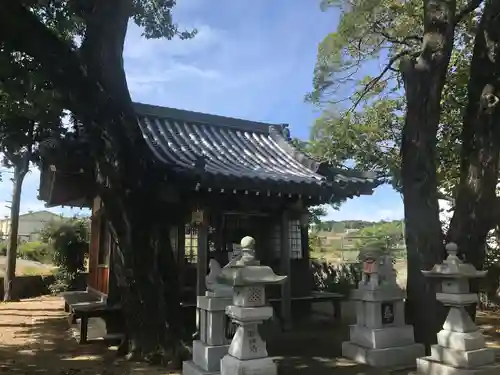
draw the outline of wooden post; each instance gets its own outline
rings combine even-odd
[[[205,295],[206,288],[206,284],[205,280],[207,273],[208,242],[208,221],[206,217],[206,213],[204,211],[203,215],[203,219],[198,225],[198,234],[197,257],[197,296],[201,296]]]
[[[181,291],[181,295],[183,295],[185,282],[184,278],[185,260],[185,248],[186,228],[185,221],[181,220],[177,227],[177,258],[178,280],[179,290]]]
[[[281,247],[280,274],[288,276],[286,280],[282,285],[281,298],[281,312],[283,323],[283,328],[287,330],[291,329],[292,324],[291,311],[291,283],[290,260],[290,244],[289,221],[289,214],[286,210],[282,212],[280,229],[281,241],[280,240]]]

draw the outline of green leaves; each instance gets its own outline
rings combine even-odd
[[[61,134],[65,132],[61,119],[62,109],[54,99],[53,89],[50,82],[45,79],[40,72],[38,64],[30,57],[23,54],[11,52],[4,49],[0,51],[0,150],[11,163],[17,163],[27,151],[32,155],[38,143],[48,135],[54,133]]]
[[[307,95],[306,99],[324,108],[324,112],[313,125],[309,150],[315,156],[336,165],[348,165],[363,169],[381,171],[396,189],[400,188],[399,168],[400,164],[399,152],[405,109],[405,101],[398,61],[392,61],[400,52],[418,53],[421,47],[423,2],[418,0],[354,0],[347,2],[336,0],[323,0],[321,6],[324,11],[334,8],[341,12],[337,29],[326,36],[319,46],[313,81],[313,91]],[[460,133],[464,107],[467,100],[467,86],[474,33],[477,21],[473,12],[465,17],[456,27],[455,45],[442,98],[442,110],[437,142],[439,187],[448,195],[452,197],[459,177],[459,167]],[[362,73],[368,69],[373,72],[375,64],[379,67],[370,77]],[[465,8],[466,0],[459,0],[459,9]],[[388,65],[392,65],[382,76],[378,77]]]
[[[354,0],[347,3],[339,1],[322,1],[323,10],[333,7],[341,12],[339,23],[336,31],[326,36],[318,49],[317,63],[315,68],[313,82],[313,91],[307,96],[307,100],[317,103],[343,100],[336,95],[339,88],[343,87],[343,93],[349,85],[356,86],[360,78],[358,75],[365,64],[374,60],[389,58],[404,50],[414,51],[418,50],[422,28],[421,17],[414,17],[422,12],[422,2],[417,0],[411,0],[403,2],[396,0]]]
[[[325,111],[321,117],[317,119],[312,129],[310,150],[313,155],[320,157],[333,165],[342,166],[352,164],[361,169],[381,172],[387,176],[387,181],[397,185],[397,182],[393,181],[399,167],[399,147],[401,139],[402,115],[397,113],[397,109],[402,109],[402,99],[387,99],[376,100],[371,106],[367,106],[363,112],[354,112],[346,114]]]
[[[362,229],[346,236],[347,238],[352,237],[355,243],[355,248],[361,249],[365,247],[369,247],[380,248],[380,249],[388,252],[397,248],[404,248],[404,225],[402,221],[393,221],[389,222],[381,222]]]
[[[133,18],[136,24],[144,29],[144,36],[147,38],[164,38],[171,39],[178,36],[181,39],[188,39],[193,38],[196,34],[198,30],[186,31],[180,31],[177,25],[173,22],[172,9],[176,4],[176,0],[153,0],[149,1],[143,0],[133,0]]]
[[[49,79],[41,73],[40,65],[30,56],[7,49],[0,43],[0,152],[12,159],[17,158],[29,149],[35,151],[38,143],[48,137],[61,137],[66,131],[61,119],[64,113],[60,98]],[[62,40],[72,44],[73,48],[77,48],[77,41],[85,35],[86,23],[92,16],[92,2],[67,0],[46,0],[36,2],[30,9],[42,22]],[[131,16],[138,25],[143,27],[145,38],[157,38],[164,37],[168,39],[176,37],[183,39],[192,38],[197,31],[181,31],[173,21],[172,10],[176,2],[172,0],[128,0],[133,7]]]

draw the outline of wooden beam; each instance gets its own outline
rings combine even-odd
[[[280,240],[281,247],[280,251],[281,255],[280,264],[280,274],[288,277],[282,285],[281,292],[282,296],[281,307],[281,312],[284,330],[290,330],[292,325],[291,308],[291,276],[290,268],[291,270],[290,259],[291,251],[290,246],[289,219],[289,212],[286,210],[281,213],[280,233],[281,241]]]

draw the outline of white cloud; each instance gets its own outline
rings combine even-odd
[[[170,58],[182,58],[201,53],[218,48],[225,37],[225,33],[221,30],[217,30],[207,25],[195,25],[197,32],[196,37],[188,40],[182,40],[175,38],[171,40],[161,39],[152,39],[146,40],[142,35],[141,29],[132,22],[130,22],[124,51],[124,58],[128,60],[133,60],[135,59],[143,61],[149,58],[153,58],[161,55]],[[149,63],[154,64],[157,60],[151,59]]]
[[[134,72],[135,69],[130,69],[127,79],[129,88],[136,101],[138,97],[144,97],[150,94],[158,93],[162,92],[162,87],[169,84],[185,84],[189,82],[206,80],[211,81],[217,80],[221,77],[219,72],[211,69],[201,69],[193,65],[184,64],[180,63],[170,62],[163,67],[154,69],[148,69]],[[151,102],[147,104],[156,104]]]

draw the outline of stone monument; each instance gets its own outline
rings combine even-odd
[[[206,278],[207,291],[204,296],[199,296],[197,300],[197,305],[199,317],[199,340],[193,341],[193,351],[192,360],[183,363],[183,375],[211,375],[220,373],[220,361],[225,354],[227,354],[231,337],[228,337],[227,326],[227,318],[225,314],[225,310],[232,300],[232,287],[218,283],[217,276],[223,271],[219,264],[215,259],[211,259],[209,263],[210,271]]]
[[[391,257],[383,254],[382,250],[374,249],[365,249],[360,255],[363,265],[363,276],[356,290],[352,292],[352,297],[356,302],[356,324],[350,326],[350,341],[342,343],[342,355],[357,362],[368,364],[375,367],[414,366],[416,358],[425,354],[424,345],[414,343],[414,336],[413,327],[405,324],[404,313],[404,303],[405,293],[398,285],[396,281],[396,274]]]
[[[233,299],[232,304],[226,308],[226,313],[238,326],[229,348],[228,354],[221,359],[221,375],[243,375],[247,374],[258,375],[277,375],[277,366],[268,355],[265,343],[258,331],[258,326],[264,321],[271,318],[273,314],[273,308],[266,305],[265,294],[265,285],[281,283],[285,280],[287,276],[277,276],[270,267],[262,266],[254,257],[255,240],[250,237],[244,237],[241,242],[242,249],[240,257],[231,267],[224,268],[218,278],[221,283],[225,283],[233,287]]]
[[[463,263],[457,256],[458,246],[454,243],[450,243],[445,246],[448,254],[446,260],[441,264],[435,265],[431,271],[421,271],[425,276],[441,279],[441,292],[436,294],[437,300],[450,307],[450,309],[442,329],[437,335],[438,344],[431,347],[431,356],[417,359],[417,375],[489,375],[500,374],[500,363],[495,363],[495,351],[485,347],[485,339],[466,311],[464,307],[478,301],[477,294],[469,292],[469,280],[475,278],[483,278],[488,271],[479,271],[471,264]]]

